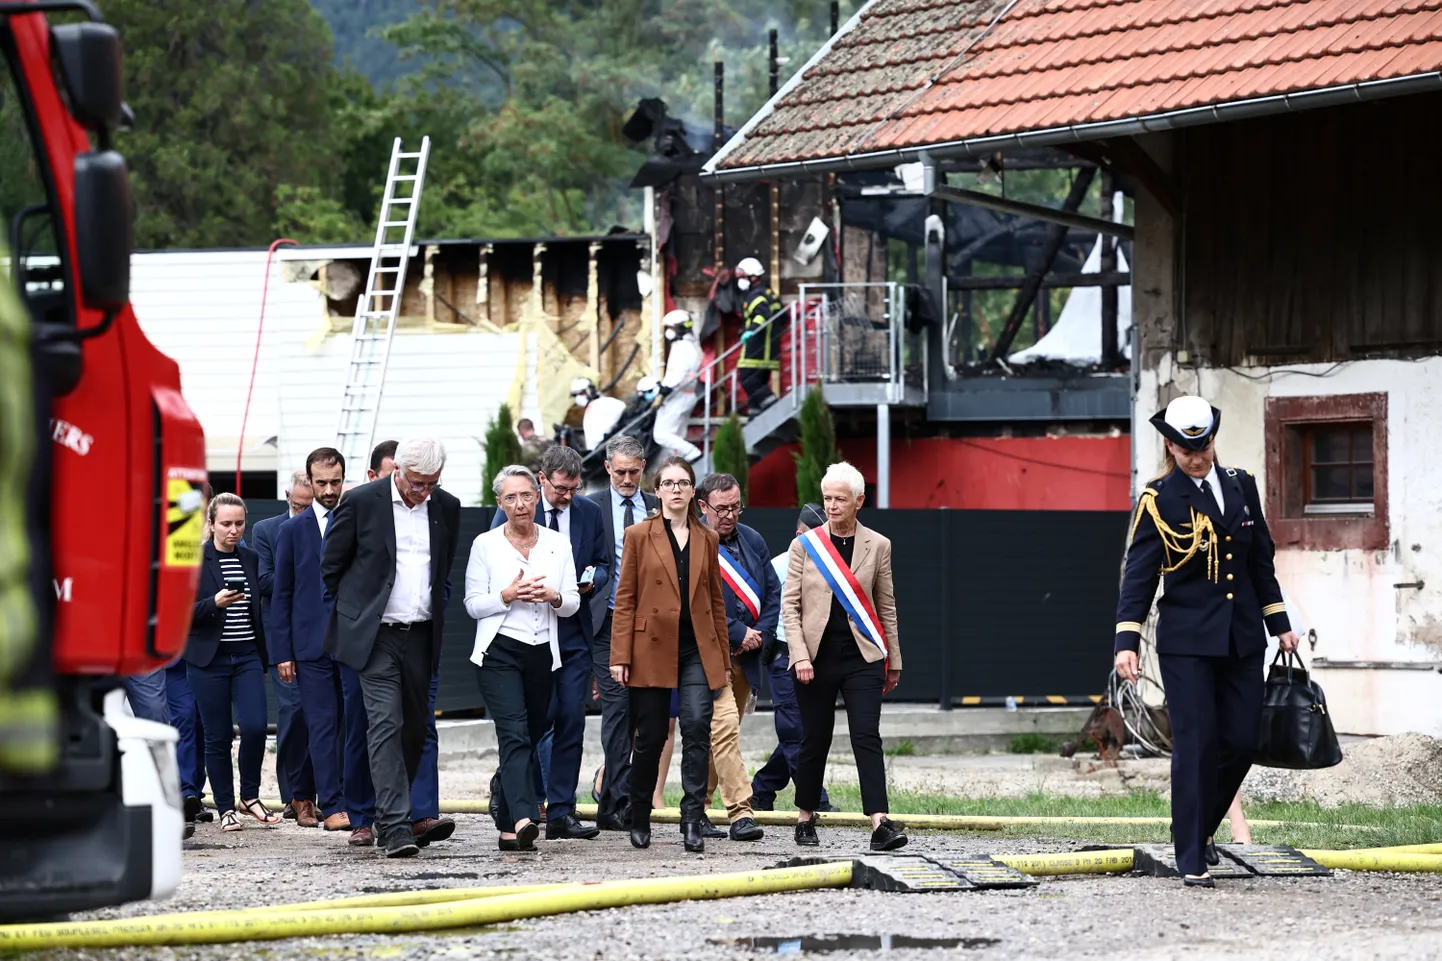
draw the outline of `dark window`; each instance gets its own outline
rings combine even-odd
[[[1311,514],[1370,512],[1372,508],[1374,484],[1373,443],[1373,426],[1371,422],[1353,423],[1308,424],[1301,430],[1306,463],[1303,481],[1305,485],[1304,513]]]

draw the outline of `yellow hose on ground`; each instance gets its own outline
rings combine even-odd
[[[1392,853],[1353,851],[1331,851],[1305,850],[1300,852],[1327,868],[1360,871],[1371,871],[1417,873],[1442,873],[1442,854]]]
[[[805,867],[581,885],[571,890],[519,893],[440,904],[317,910],[282,910],[116,920],[0,926],[0,951],[204,944],[350,934],[389,934],[452,929],[502,923],[521,919],[613,907],[744,896],[849,885],[853,866],[846,861]]]
[[[1061,824],[1082,825],[1147,826],[1170,825],[1171,817],[1155,816],[1112,817],[1108,816],[999,816],[903,814],[897,816],[910,827],[923,830],[998,831],[1017,826],[1038,827]],[[818,815],[820,824],[836,827],[871,828],[869,816],[854,812],[823,812]],[[442,814],[484,815],[488,813],[488,801],[484,799],[442,800],[439,809]],[[1329,825],[1307,822],[1249,819],[1251,826],[1267,828],[1306,827],[1327,827],[1351,830],[1369,830],[1366,825]],[[795,823],[795,810],[755,811],[753,817],[760,826],[789,826]],[[681,816],[678,808],[652,810],[651,820],[656,823],[679,823]],[[579,804],[574,807],[576,816],[583,819],[596,819],[597,805]],[[717,824],[730,823],[726,810],[706,811],[708,817]],[[278,799],[264,799],[267,806],[277,810],[284,806]]]

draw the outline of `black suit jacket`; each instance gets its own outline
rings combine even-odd
[[[1274,545],[1263,512],[1256,480],[1245,470],[1217,466],[1226,510],[1218,510],[1216,501],[1179,468],[1149,483],[1139,499],[1119,598],[1114,651],[1136,650],[1160,579],[1166,588],[1158,604],[1157,653],[1215,657],[1227,657],[1233,646],[1240,657],[1265,651],[1268,634],[1279,635],[1291,629],[1274,568]],[[1166,539],[1157,522],[1168,530]]]
[[[392,500],[393,480],[389,476],[355,488],[342,497],[329,522],[321,565],[322,578],[334,601],[326,634],[325,651],[347,666],[360,671],[368,661],[396,575],[396,541]],[[445,606],[449,591],[448,575],[457,549],[460,527],[460,504],[457,498],[439,487],[430,494],[428,511],[431,558],[431,672],[438,670],[444,626]]]
[[[224,586],[224,575],[220,566],[219,554],[212,541],[207,541],[203,548],[203,558],[190,631],[182,659],[199,667],[206,667],[212,662],[220,647],[227,611],[216,606],[214,597]],[[250,587],[250,617],[262,663],[269,667],[262,612],[258,554],[247,547],[237,545],[236,552]]]
[[[586,496],[601,509],[604,540],[613,581],[619,577],[620,557],[614,556],[616,539],[615,522],[612,512],[613,490],[609,484],[604,490]],[[589,600],[593,632],[602,626],[609,606],[611,591],[609,584],[604,590],[597,590]],[[639,523],[648,513],[658,508],[659,502],[655,496],[643,491],[641,495],[645,509],[634,518]]]
[[[259,559],[259,591],[261,596],[263,621],[268,623],[269,618],[275,571],[274,558],[274,549],[280,526],[290,517],[288,509],[282,513],[256,523],[251,529],[250,540]]]

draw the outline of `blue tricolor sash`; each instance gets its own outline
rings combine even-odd
[[[802,545],[828,584],[832,592],[863,636],[889,656],[885,637],[880,620],[867,596],[852,571],[839,555],[830,537],[823,527],[817,527],[801,536]]]
[[[760,587],[746,569],[742,565],[737,563],[724,547],[719,547],[720,571],[723,581],[733,592],[750,613],[754,621],[759,620],[760,608]]]

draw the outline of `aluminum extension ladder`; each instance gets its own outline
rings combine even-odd
[[[357,305],[352,334],[352,350],[341,405],[336,445],[346,459],[346,480],[364,481],[379,412],[393,337],[404,288],[430,146],[428,135],[417,152],[406,152],[399,137],[394,140],[368,276]],[[411,184],[409,192],[400,195],[396,192],[401,184]]]

